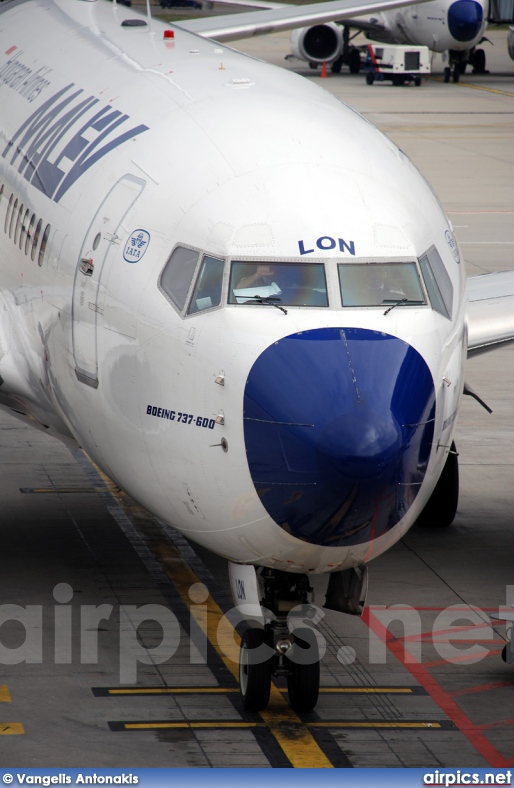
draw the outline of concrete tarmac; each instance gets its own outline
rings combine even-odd
[[[283,686],[278,685],[267,713],[249,716],[238,701],[236,667],[211,636],[203,636],[203,622],[217,623],[229,606],[225,561],[196,548],[146,514],[101,478],[85,457],[6,415],[0,415],[0,488],[2,507],[0,662],[0,766],[5,767],[291,767],[509,767],[514,765],[514,667],[501,662],[505,626],[491,620],[490,613],[514,599],[514,480],[512,450],[514,434],[514,346],[471,360],[465,378],[493,410],[491,416],[469,397],[464,399],[456,433],[461,479],[459,511],[452,527],[442,531],[413,528],[401,543],[371,564],[367,615],[359,620],[328,611],[318,627],[327,645],[322,662],[322,692],[315,712],[300,718],[289,709]],[[433,77],[420,86],[366,85],[363,76],[344,73],[324,79],[303,65],[282,59],[289,50],[287,34],[245,41],[237,48],[303,74],[357,109],[399,144],[434,186],[453,222],[469,275],[514,268],[514,63],[507,58],[505,30],[488,32],[494,47],[486,44],[489,75],[464,75],[458,85],[442,84],[442,63],[435,62]],[[148,617],[137,629],[136,608],[146,605]],[[164,609],[171,610],[178,623],[162,618]],[[317,581],[318,603],[323,603],[323,582]],[[200,583],[211,593],[205,604]],[[324,197],[306,194],[306,202]]]

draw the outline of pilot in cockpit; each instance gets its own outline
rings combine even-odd
[[[265,287],[270,285],[273,283],[275,275],[275,269],[273,265],[265,264],[255,265],[255,270],[250,274],[240,279],[236,286],[237,289],[253,287]]]
[[[324,267],[322,263],[260,262],[233,261],[231,268],[231,283],[229,289],[229,303],[246,304],[255,303],[307,306],[327,306],[328,304]]]
[[[369,305],[381,305],[390,301],[398,301],[406,296],[405,292],[395,276],[386,265],[370,265],[366,267],[368,275],[366,284],[367,300]]]

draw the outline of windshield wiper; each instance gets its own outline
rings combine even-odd
[[[404,297],[391,305],[384,313],[385,316],[396,307],[402,305],[408,304],[409,305],[420,305],[424,304],[424,300],[411,300]],[[381,304],[391,303],[393,299],[384,299]]]
[[[281,298],[277,296],[263,296],[255,295],[251,297],[250,296],[250,300],[254,300],[261,304],[265,304],[273,306],[281,311],[285,314],[287,314],[287,310],[277,302],[281,302]]]

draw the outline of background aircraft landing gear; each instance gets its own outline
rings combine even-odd
[[[341,71],[343,63],[343,57],[340,55],[337,59],[332,62],[330,67],[332,72],[332,73],[336,73],[339,74]]]
[[[359,73],[361,69],[361,58],[359,50],[354,47],[350,47],[345,54],[340,55],[337,59],[332,62],[331,67],[331,71],[334,73],[341,73],[342,65],[344,64],[348,66],[350,73],[355,74]]]
[[[444,72],[444,82],[449,83],[451,78],[454,83],[458,83],[460,78],[461,73],[461,67],[458,62],[451,67],[445,67]]]
[[[444,70],[444,82],[448,84],[451,76],[453,83],[458,83],[461,75],[465,72],[466,66],[468,62],[468,52],[450,51],[449,56],[449,65]]]
[[[457,511],[459,492],[458,456],[454,442],[452,442],[443,471],[427,504],[417,520],[417,524],[423,527],[436,528],[447,527],[452,523]]]
[[[361,59],[359,50],[355,48],[351,48],[348,55],[348,64],[350,73],[355,74],[359,73],[361,69]]]
[[[478,49],[474,48],[469,54],[469,62],[473,68],[473,73],[487,73],[486,68],[486,57],[484,49]]]
[[[361,69],[361,58],[359,49],[349,43],[358,33],[358,32],[353,35],[355,36],[350,36],[350,28],[346,26],[343,27],[342,49],[341,54],[331,63],[331,69],[333,73],[340,73],[343,64],[348,66],[350,73],[355,74],[359,73]]]

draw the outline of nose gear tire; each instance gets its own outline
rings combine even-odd
[[[263,659],[261,646],[266,645],[265,630],[257,628],[248,628],[244,633],[241,640],[239,673],[240,681],[240,693],[244,708],[248,711],[255,712],[263,710],[268,704],[270,695],[271,679],[271,658]]]
[[[319,693],[320,677],[319,651],[316,636],[313,630],[308,628],[299,628],[294,630],[294,652],[288,660],[289,665],[288,678],[288,689],[289,701],[293,709],[299,713],[306,713],[311,711],[316,705]]]

